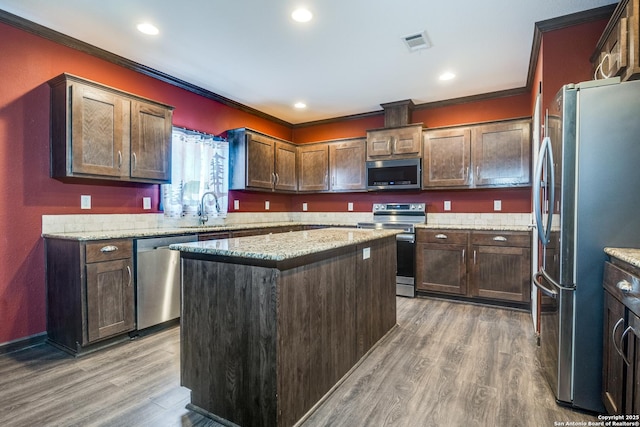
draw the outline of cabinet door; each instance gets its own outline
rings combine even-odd
[[[362,190],[366,189],[365,176],[365,166],[366,148],[364,139],[358,139],[356,140],[333,143],[329,145],[330,153],[330,164],[331,191],[345,191]]]
[[[94,263],[86,265],[87,277],[86,293],[87,303],[87,336],[88,342],[94,341],[129,331],[134,329],[134,293],[131,266],[133,261],[129,258],[111,261]]]
[[[116,94],[86,85],[75,82],[70,89],[72,91],[71,122],[72,139],[71,144],[71,174],[84,174],[116,178],[129,175],[128,168],[129,154],[124,150],[128,149],[129,133],[130,102],[125,98]]]
[[[422,147],[422,126],[412,126],[414,127],[400,128],[396,129],[393,141],[392,151],[395,156],[410,157],[416,157],[420,156]]]
[[[160,106],[134,100],[132,104],[131,123],[131,166],[130,175],[132,179],[139,179],[157,182],[169,182],[171,177],[170,163],[171,155],[172,111]]]
[[[417,250],[416,257],[416,286],[417,290],[438,292],[450,294],[467,295],[466,254],[467,245],[445,244],[421,243],[416,246]]]
[[[469,173],[471,149],[471,132],[468,127],[424,132],[423,188],[436,187],[469,186]]]
[[[274,168],[275,172],[275,183],[274,187],[276,190],[291,191],[296,191],[297,187],[296,158],[297,149],[295,145],[283,142],[277,141],[275,143],[275,164]]]
[[[624,318],[625,312],[625,308],[623,304],[615,298],[608,292],[604,292],[603,353],[602,390],[602,399],[607,412],[611,414],[618,414],[622,411],[624,387],[623,389],[624,361],[617,351],[616,346],[620,345],[621,336],[625,328]]]
[[[472,128],[472,160],[475,186],[510,186],[530,184],[530,166],[531,152],[530,129],[529,121],[516,121],[479,126]]]
[[[329,166],[329,151],[328,144],[314,144],[306,146],[304,145],[298,147],[298,151],[299,191],[327,191],[329,188],[328,180]]]
[[[472,245],[472,287],[471,292],[472,296],[505,301],[526,302],[530,301],[530,263],[531,257],[529,248],[501,246],[488,246]]]
[[[255,188],[272,189],[274,184],[275,176],[274,166],[275,164],[275,140],[264,136],[253,134],[247,134],[247,155],[246,178],[246,186]]]
[[[636,415],[640,413],[640,333],[640,318],[629,311],[629,319],[628,324],[631,329],[627,336],[627,358],[630,363],[626,368],[626,379],[625,400],[624,413],[629,414]]]
[[[367,160],[375,160],[379,158],[388,157],[392,155],[392,146],[394,131],[390,130],[376,130],[367,132]]]

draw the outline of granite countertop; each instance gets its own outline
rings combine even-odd
[[[261,228],[270,228],[290,226],[305,226],[346,227],[356,227],[355,223],[334,223],[280,222],[261,223],[248,223],[229,225],[213,225],[158,228],[145,228],[110,230],[95,231],[43,233],[41,237],[70,240],[85,241],[103,240],[125,238],[145,238],[178,235],[184,235],[241,230]],[[416,224],[416,229],[438,229],[492,231],[530,231],[529,226],[515,225],[475,225],[443,224],[426,224]]]
[[[640,249],[634,248],[618,248],[606,247],[604,250],[606,254],[619,259],[632,265],[636,267],[640,268]]]
[[[275,261],[288,260],[333,249],[359,244],[385,237],[393,236],[399,232],[398,230],[375,230],[351,228],[327,228],[313,230],[225,239],[212,240],[199,242],[170,245],[170,249],[193,253],[209,255],[253,259]]]
[[[488,231],[522,231],[527,232],[531,231],[531,227],[527,225],[467,225],[445,224],[430,224],[426,223],[424,224],[416,224],[416,229],[432,229],[455,230],[465,230]]]
[[[271,223],[250,223],[231,225],[187,226],[183,227],[165,228],[129,229],[96,231],[76,232],[44,233],[41,237],[48,238],[56,238],[60,239],[84,241],[113,239],[120,238],[134,238],[159,237],[173,235],[184,235],[204,233],[263,228],[290,226],[315,225],[292,222],[273,222]],[[335,226],[342,226],[342,224],[331,224]],[[345,224],[346,227],[352,224]]]

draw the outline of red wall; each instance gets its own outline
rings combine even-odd
[[[153,212],[157,211],[159,192],[157,185],[64,184],[49,178],[49,89],[45,82],[64,71],[175,106],[174,124],[214,134],[236,127],[247,127],[299,143],[366,135],[366,129],[383,127],[383,114],[365,118],[291,129],[193,94],[170,85],[0,23],[0,74],[3,82],[0,88],[0,204],[0,344],[46,331],[43,241],[41,237],[41,215],[48,214],[105,213],[143,213],[141,197],[152,197]],[[530,212],[529,189],[458,191],[436,191],[405,193],[372,193],[288,195],[268,193],[232,192],[230,199],[240,200],[241,212],[264,212],[264,200],[270,200],[271,211],[301,211],[303,202],[308,203],[310,211],[347,211],[347,202],[354,202],[354,211],[369,212],[372,203],[399,200],[424,201],[429,204],[428,212],[441,212],[443,200],[452,200],[452,212],[491,212],[494,198],[502,200],[504,212]],[[588,57],[605,23],[585,25],[544,35],[544,64],[545,98],[565,82],[589,79]],[[420,109],[414,112],[414,121],[435,127],[532,115],[529,94],[441,108]],[[91,194],[93,208],[90,212],[79,209],[81,194]]]
[[[158,185],[144,185],[64,184],[49,177],[49,95],[48,80],[64,72],[71,73],[175,106],[174,124],[216,134],[231,128],[246,126],[286,139],[293,138],[289,128],[225,106],[159,81],[0,23],[0,74],[2,81],[0,88],[0,178],[2,188],[0,199],[0,344],[45,331],[45,291],[43,241],[41,237],[41,215],[46,214],[106,213],[143,213],[141,197],[152,197],[153,212],[157,211],[159,192]],[[82,194],[91,194],[93,209],[89,211],[80,211],[80,198]]]

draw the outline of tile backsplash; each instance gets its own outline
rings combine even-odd
[[[188,217],[177,219],[167,218],[161,213],[153,214],[85,214],[63,215],[42,215],[42,233],[86,232],[116,230],[127,230],[163,228],[172,228],[198,225],[198,217]],[[267,212],[249,213],[229,213],[225,219],[218,218],[208,221],[206,225],[238,225],[250,223],[294,222],[328,224],[353,224],[372,221],[372,213],[360,212]],[[443,225],[524,226],[532,223],[531,213],[427,213],[427,223],[433,225]]]

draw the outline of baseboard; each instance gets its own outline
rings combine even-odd
[[[43,332],[38,334],[1,344],[0,345],[0,355],[6,354],[32,347],[44,344],[47,337],[47,332]]]

